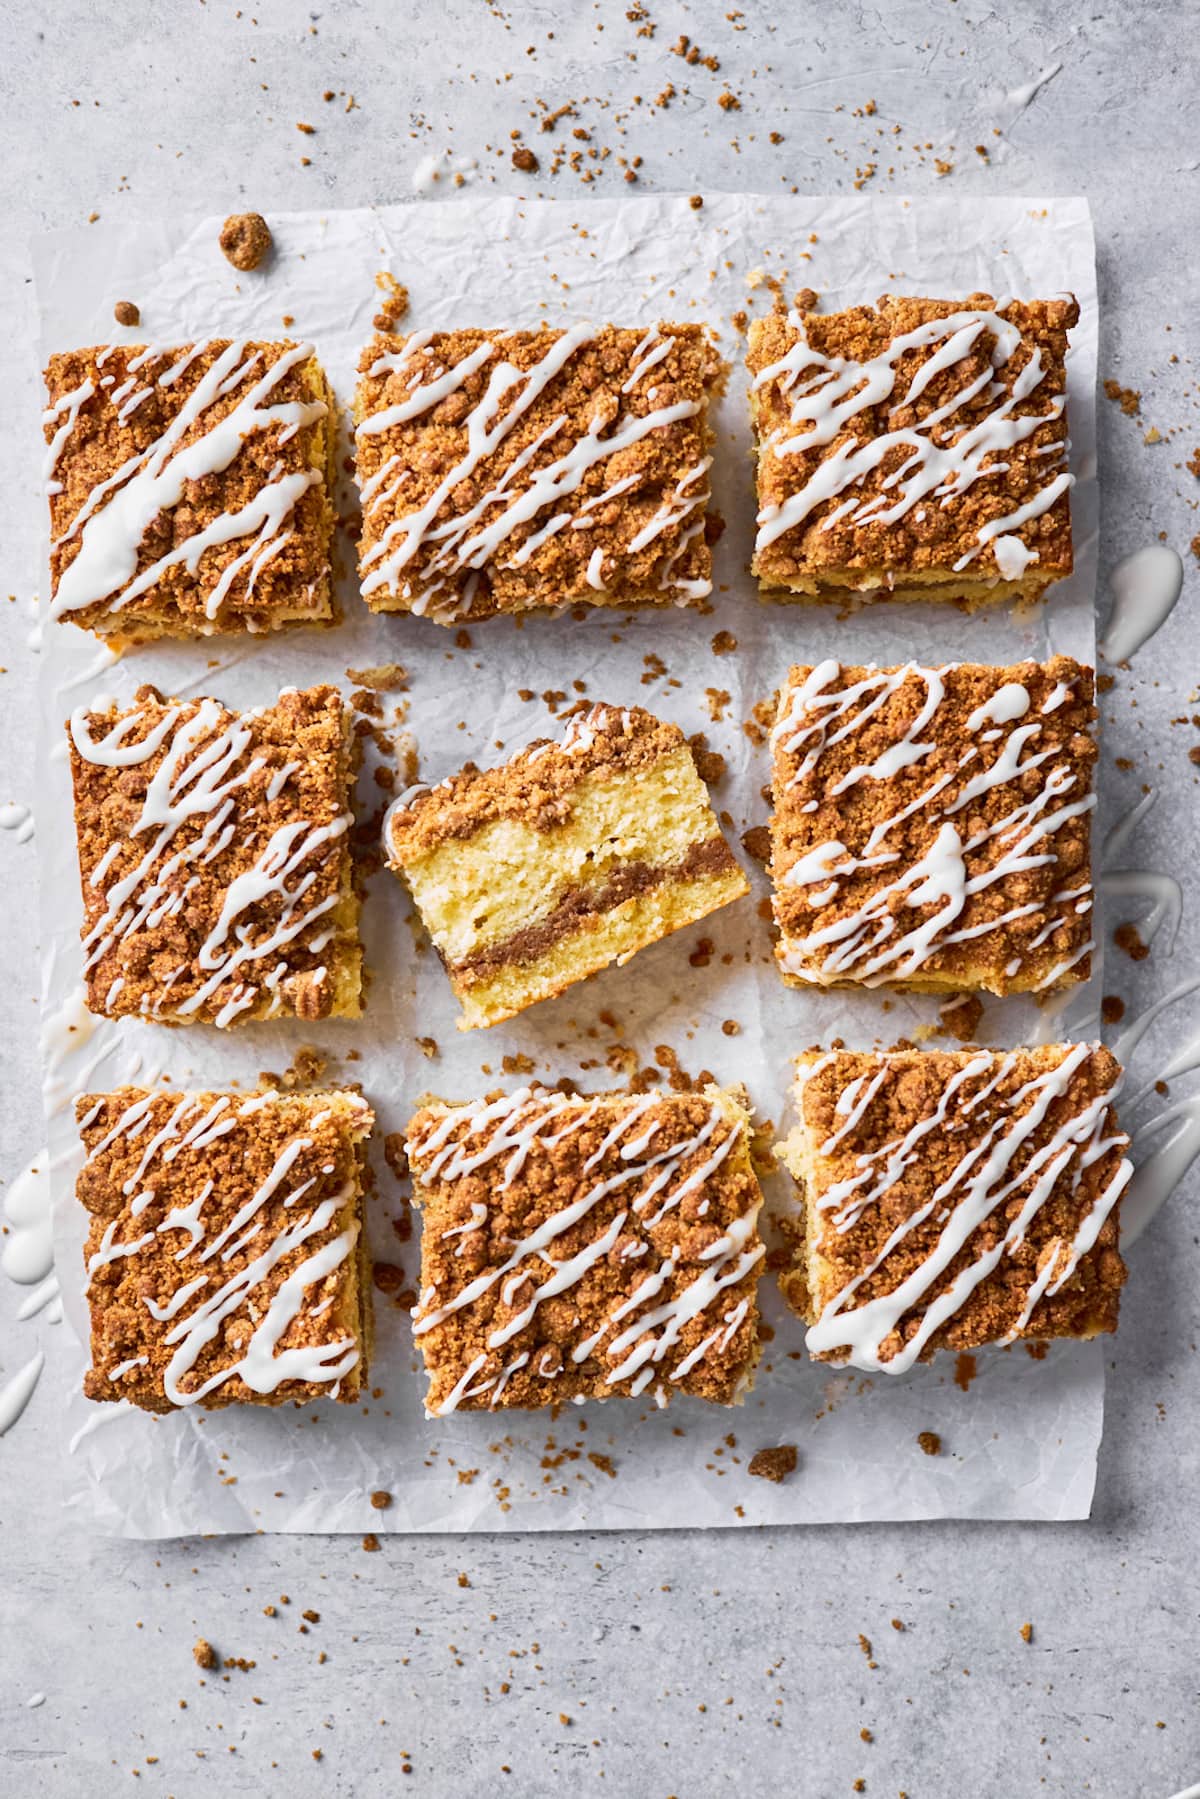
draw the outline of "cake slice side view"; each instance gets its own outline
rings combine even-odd
[[[1125,1269],[1119,1250],[1119,1200],[1133,1172],[1113,1107],[1121,1070],[1103,1046],[1079,1044],[1007,1051],[813,1052],[798,1058],[795,1096],[800,1122],[780,1150],[799,1188],[801,1212],[792,1264],[780,1279],[785,1298],[807,1318],[810,1355],[897,1375],[940,1349],[968,1350],[1023,1338],[1086,1338],[1115,1329]]]
[[[498,768],[482,772],[470,764],[441,784],[400,795],[384,825],[388,863],[405,879],[463,1008],[460,1029],[492,1025],[744,896],[750,888],[721,832],[682,731],[642,710],[596,704],[570,721],[561,740],[540,740]]]

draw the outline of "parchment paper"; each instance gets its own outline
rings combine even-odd
[[[55,233],[34,248],[44,352],[111,338],[114,301],[135,299],[144,324],[125,338],[177,343],[208,334],[300,335],[314,342],[344,403],[378,303],[375,273],[388,268],[410,288],[412,327],[702,318],[719,329],[734,371],[719,414],[715,496],[724,519],[714,611],[497,620],[471,628],[469,648],[425,620],[372,617],[343,580],[344,625],[336,631],[140,650],[115,663],[76,627],[47,622],[42,662],[39,818],[51,1148],[55,1173],[56,1249],[71,1329],[87,1340],[70,1092],[169,1073],[177,1086],[218,1085],[286,1067],[297,1045],[313,1041],[331,1058],[330,1077],[361,1081],[385,1132],[400,1128],[424,1090],[459,1098],[524,1077],[502,1073],[505,1055],[528,1055],[543,1080],[570,1074],[591,1089],[625,1080],[605,1063],[613,1049],[642,1066],[669,1044],[686,1070],[746,1081],[761,1117],[786,1129],[790,1056],[815,1042],[886,1043],[937,1020],[937,1001],[787,991],[776,976],[759,904],[767,883],[747,857],[755,896],[492,1032],[456,1033],[456,1008],[435,957],[419,953],[406,894],[386,871],[372,880],[363,917],[372,985],[362,1021],[169,1031],[129,1021],[92,1028],[79,1008],[78,885],[62,724],[71,707],[110,692],[126,703],[146,680],[168,693],[212,693],[231,706],[264,703],[284,684],[351,683],[344,671],[399,660],[409,670],[409,718],[424,778],[439,780],[469,756],[486,763],[555,728],[545,701],[521,702],[518,689],[639,703],[707,737],[729,762],[716,796],[732,838],[766,818],[767,759],[742,726],[792,661],[1012,660],[1060,651],[1094,661],[1096,292],[1090,212],[1082,199],[795,199],[726,194],[571,204],[468,197],[367,211],[273,216],[276,256],[267,273],[239,276],[218,253],[216,218]],[[85,1402],[75,1381],[62,1398],[67,1505],[105,1529],[139,1536],[246,1530],[420,1531],[703,1526],[938,1517],[1080,1518],[1088,1513],[1103,1415],[1103,1348],[1060,1344],[1038,1361],[1019,1348],[980,1355],[974,1380],[956,1385],[954,1359],[874,1381],[807,1362],[801,1324],[784,1313],[767,1278],[761,1292],[774,1332],[747,1404],[729,1412],[680,1401],[664,1412],[618,1401],[550,1414],[464,1414],[427,1422],[406,1312],[377,1294],[376,1396],[357,1407],[196,1410],[160,1419]],[[833,609],[761,605],[746,571],[754,527],[746,380],[732,314],[772,303],[755,270],[819,290],[826,308],[872,301],[883,291],[1037,297],[1073,290],[1083,310],[1068,366],[1077,573],[1033,616],[881,604],[841,619]],[[979,1040],[999,1044],[1094,1032],[1097,982],[1055,1013],[1028,999],[988,1004]],[[417,1247],[392,1229],[402,1194],[380,1157],[369,1231],[376,1256],[415,1274]],[[794,1442],[798,1470],[778,1486],[746,1475],[753,1451]],[[939,1433],[943,1453],[930,1458],[916,1444],[923,1431]],[[705,689],[728,693],[720,723],[711,719]],[[737,637],[736,655],[713,653],[718,630]],[[435,1038],[439,1055],[426,1060],[416,1036]]]

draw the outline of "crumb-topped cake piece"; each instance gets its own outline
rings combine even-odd
[[[814,1357],[900,1374],[938,1349],[966,1350],[1023,1337],[1089,1337],[1114,1330],[1125,1269],[1119,1250],[1118,1201],[1133,1172],[1112,1106],[1121,1071],[1107,1049],[1081,1043],[1019,1050],[809,1054],[799,1058],[795,1095],[801,1123],[781,1149],[802,1193],[804,1242],[781,1284],[790,1303],[810,1320],[806,1346]]]
[[[410,1122],[405,1143],[422,1221],[421,1296],[412,1320],[430,1381],[426,1405],[431,1417],[461,1409],[530,1408],[586,1398],[650,1394],[661,1407],[678,1391],[730,1405],[747,1391],[759,1350],[756,1285],[764,1249],[756,1227],[762,1197],[749,1155],[750,1119],[744,1092],[713,1087],[691,1094],[573,1095],[537,1088],[459,1106],[430,1100]]]
[[[788,984],[890,986],[925,991],[982,989],[998,994],[1060,987],[1090,977],[1092,890],[1090,854],[1095,714],[1092,671],[1063,656],[1041,665],[851,668],[833,661],[792,669],[780,696],[773,734],[772,866],[778,962]]]
[[[335,412],[331,389],[309,344],[211,339],[179,347],[112,345],[55,354],[45,371],[49,403],[44,419],[51,528],[51,614],[86,627],[114,644],[235,630],[261,632],[297,622],[327,620],[331,614],[330,569]]]
[[[357,931],[359,905],[350,850],[350,797],[355,747],[349,717],[335,688],[284,691],[275,704],[235,715],[213,698],[166,701],[152,688],[142,688],[133,707],[99,713],[79,708],[68,725],[84,918],[82,932],[88,1009],[109,1017],[136,1015],[171,1025],[207,1021],[221,1026],[287,1014],[309,1019],[359,1014],[362,958]]]
[[[794,311],[757,320],[750,325],[748,361],[757,456],[759,515],[753,569],[764,589],[812,599],[915,598],[980,603],[1011,597],[1033,599],[1072,569],[1065,369],[1068,331],[1079,319],[1073,298],[996,305],[990,294],[975,294],[960,302],[884,295],[876,305],[830,314]]]
[[[366,1381],[371,1329],[369,1268],[363,1226],[364,1148],[374,1120],[367,1102],[351,1091],[180,1094],[131,1088],[79,1098],[76,1110],[86,1158],[75,1189],[90,1218],[85,1254],[92,1362],[83,1389],[92,1400],[126,1400],[156,1413],[193,1405],[355,1400]]]
[[[539,740],[498,768],[480,772],[472,763],[434,788],[414,788],[394,802],[384,827],[389,865],[405,878],[462,1006],[461,1029],[492,1025],[738,899],[750,888],[721,833],[688,744],[679,728],[640,709],[596,705],[572,718],[561,740]]]
[[[683,605],[704,600],[712,586],[707,514],[712,440],[707,409],[727,373],[706,331],[698,325],[663,324],[648,330],[581,325],[565,331],[430,331],[375,338],[363,354],[356,404],[357,471],[363,511],[360,569],[362,592],[371,608],[424,615],[440,623],[582,603],[594,606]]]

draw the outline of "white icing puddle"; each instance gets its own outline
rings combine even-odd
[[[33,814],[29,807],[16,802],[8,802],[0,806],[0,830],[12,832],[15,836],[17,842],[25,843],[34,835],[35,824]]]
[[[431,154],[422,158],[414,170],[411,183],[413,191],[422,194],[438,194],[451,187],[461,187],[467,185],[474,179],[478,165],[474,158],[455,155],[448,150],[439,155]]]
[[[4,1434],[19,1420],[35,1390],[45,1361],[44,1353],[39,1350],[0,1390],[0,1435]]]
[[[49,1151],[42,1150],[12,1184],[5,1197],[4,1214],[9,1231],[0,1254],[0,1266],[9,1279],[21,1285],[44,1283],[53,1270],[53,1252],[51,1228],[51,1198],[49,1174]]]
[[[43,1705],[46,1701],[46,1694],[42,1692],[35,1692],[25,1702],[27,1708],[31,1709],[35,1709]]]
[[[1060,62],[1056,62],[1041,71],[1030,80],[1009,91],[1005,97],[1010,113],[1010,119],[1016,117],[1028,107],[1040,91],[1061,72],[1064,65]]]
[[[1180,596],[1183,578],[1183,564],[1177,552],[1165,545],[1151,545],[1128,557],[1119,564],[1111,577],[1113,604],[1106,633],[1099,645],[1100,654],[1111,663],[1127,662],[1159,630],[1171,613]]]

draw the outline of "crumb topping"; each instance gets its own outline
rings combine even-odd
[[[234,715],[214,699],[168,702],[146,688],[132,709],[74,713],[68,726],[84,916],[85,977],[89,1010],[111,1017],[134,1015],[170,1022],[210,1021],[220,1025],[286,1013],[310,1019],[357,1008],[360,961],[349,843],[350,737],[338,690],[325,686],[284,692],[274,705]]]
[[[539,739],[504,764],[482,772],[472,762],[434,787],[421,787],[400,796],[389,814],[385,835],[390,856],[402,866],[441,842],[469,836],[498,818],[520,819],[539,831],[552,828],[569,816],[572,791],[583,780],[604,772],[625,772],[648,765],[686,745],[682,730],[638,707],[620,708],[598,703],[572,717],[561,739]]]
[[[774,730],[772,857],[780,968],[795,982],[980,986],[994,992],[1050,988],[1089,977],[1093,902],[1090,843],[1096,717],[1092,671],[1065,657],[1002,668],[971,664],[875,669],[829,663],[792,669],[781,695]]]
[[[363,355],[356,406],[358,477],[364,510],[360,562],[363,595],[374,607],[412,611],[445,623],[496,613],[583,603],[596,605],[681,604],[703,600],[711,590],[711,559],[706,534],[711,438],[706,410],[725,373],[709,337],[700,326],[663,324],[646,331],[608,327],[536,332],[430,331],[372,341]]]
[[[92,1330],[92,1365],[83,1387],[92,1400],[127,1400],[156,1412],[189,1406],[357,1397],[366,1355],[366,1283],[360,1279],[362,1146],[373,1124],[371,1109],[356,1093],[332,1091],[308,1095],[204,1093],[189,1095],[126,1088],[76,1101],[86,1158],[75,1192],[91,1217],[85,1251]]]
[[[747,1151],[748,1116],[740,1095],[712,1087],[694,1095],[579,1096],[526,1087],[507,1097],[458,1106],[431,1102],[411,1120],[406,1139],[416,1201],[423,1213],[421,1296],[413,1326],[431,1377],[427,1408],[432,1416],[469,1408],[542,1406],[581,1396],[637,1395],[650,1390],[660,1406],[680,1391],[728,1404],[744,1389],[757,1353],[756,1279],[764,1248],[756,1230],[761,1197]]]

